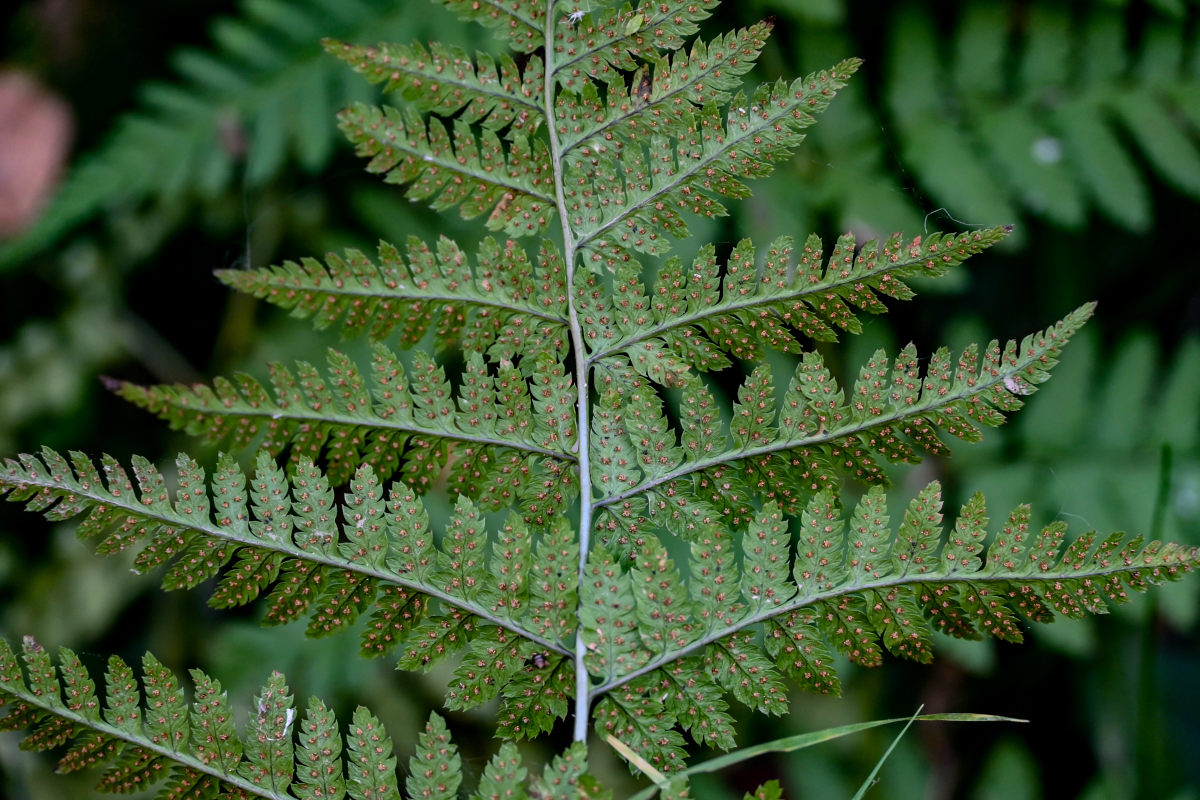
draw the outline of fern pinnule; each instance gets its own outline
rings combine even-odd
[[[513,0],[503,3],[480,3],[473,0],[433,0],[439,4],[444,5],[461,19],[475,22],[492,30],[496,38],[504,41],[517,52],[531,53],[544,44],[544,28],[547,15],[546,4],[537,0]]]
[[[457,748],[450,740],[450,735],[443,720],[438,715],[431,715],[419,737],[419,742],[416,752],[410,760],[406,787],[409,797],[436,800],[455,800],[461,780],[461,763]]]

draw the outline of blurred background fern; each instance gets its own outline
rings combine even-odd
[[[758,79],[806,73],[856,54],[868,62],[791,162],[724,220],[694,223],[696,242],[853,231],[866,237],[1016,222],[1018,233],[919,304],[906,304],[846,343],[843,368],[852,375],[875,347],[914,339],[923,347],[1015,336],[1091,298],[1101,301],[1097,319],[1016,423],[908,478],[918,487],[935,472],[952,491],[985,491],[995,520],[1018,502],[1033,502],[1037,522],[1068,516],[1076,529],[1133,530],[1200,544],[1200,261],[1191,240],[1200,204],[1200,8],[1183,0],[851,3],[846,0],[752,0],[722,5],[714,30],[777,17]],[[466,246],[479,235],[458,219],[410,204],[366,173],[336,136],[333,112],[371,91],[318,45],[322,35],[357,42],[436,40],[495,51],[487,30],[466,31],[445,10],[419,0],[176,0],[24,0],[5,9],[4,61],[0,79],[0,203],[35,210],[39,185],[50,185],[70,127],[76,132],[68,169],[39,213],[0,213],[0,453],[51,447],[153,455],[198,448],[102,390],[99,373],[140,382],[190,381],[243,369],[261,377],[267,360],[317,359],[326,341],[308,327],[223,290],[210,275],[217,268],[267,264],[329,249],[447,232]],[[914,710],[972,710],[1033,719],[1016,730],[923,728],[903,741],[871,794],[881,798],[1200,798],[1200,708],[1200,599],[1195,581],[1176,584],[1099,622],[1061,622],[1038,632],[1033,648],[941,640],[943,656],[932,669],[899,663],[871,673],[847,666],[847,695],[841,700],[797,696],[791,717],[752,732],[759,739]],[[268,668],[285,669],[298,696],[372,700],[403,752],[437,692],[401,693],[388,664],[360,662],[353,636],[305,642],[299,629],[262,630],[252,617],[214,616],[195,596],[149,593],[154,578],[132,580],[119,560],[99,561],[75,542],[69,524],[48,530],[0,506],[0,630],[10,637],[35,629],[44,643],[138,658],[148,646],[175,667],[202,666],[231,686],[257,686]],[[848,798],[886,745],[885,732],[761,765],[765,777],[786,772],[790,798]],[[10,798],[89,797],[87,783],[73,784],[15,750],[15,737],[0,737],[0,771]],[[492,727],[484,716],[450,716],[469,758],[485,753]],[[745,773],[742,783],[700,785],[707,797],[739,797],[759,776]],[[44,177],[9,178],[34,163],[45,163]]]

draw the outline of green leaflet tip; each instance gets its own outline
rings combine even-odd
[[[834,69],[840,72],[844,72],[844,77],[848,77],[857,71],[863,65],[864,61],[861,57],[852,57],[844,60],[837,65]]]
[[[340,57],[339,51],[344,51],[350,48],[349,44],[333,37],[324,37],[320,39],[320,43],[326,52],[336,57]]]

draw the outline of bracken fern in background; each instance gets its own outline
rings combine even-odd
[[[420,239],[217,275],[227,284],[344,334],[373,340],[366,362],[331,349],[324,364],[273,364],[266,384],[244,374],[192,386],[113,384],[121,395],[187,432],[255,456],[251,473],[227,453],[209,471],[184,454],[170,476],[149,462],[43,451],[4,462],[0,491],[57,521],[82,516],[78,531],[102,553],[133,552],[136,571],[164,570],[163,589],[209,587],[214,608],[262,603],[268,624],[305,620],[312,637],[360,626],[362,654],[395,658],[402,669],[427,670],[448,662],[445,707],[457,711],[495,702],[498,749],[479,778],[478,796],[595,797],[606,792],[587,772],[588,737],[607,743],[661,791],[686,792],[689,749],[737,747],[730,701],[767,714],[788,714],[788,681],[820,694],[840,691],[837,658],[877,667],[888,654],[927,663],[935,635],[1021,641],[1025,623],[1094,614],[1200,564],[1200,550],[1118,533],[1069,535],[1061,522],[1038,528],[1019,505],[991,532],[982,495],[970,497],[947,528],[938,482],[888,510],[888,467],[948,453],[948,440],[976,441],[1046,380],[1064,345],[1093,313],[1089,303],[1024,339],[921,354],[913,345],[872,354],[843,388],[821,355],[891,301],[912,298],[911,279],[938,277],[1006,236],[1007,228],[862,241],[847,233],[827,248],[818,237],[701,246],[693,258],[671,254],[694,220],[717,217],[789,156],[860,64],[852,58],[801,79],[741,87],[773,27],[769,22],[705,39],[693,38],[716,2],[661,2],[638,6],[517,1],[501,6],[446,0],[449,10],[486,26],[515,52],[495,57],[449,45],[326,43],[326,49],[401,101],[397,107],[354,104],[340,114],[340,127],[372,170],[428,206],[478,220],[490,232],[477,247]],[[360,707],[343,733],[331,709],[317,699],[298,712],[282,675],[271,675],[239,726],[222,685],[197,670],[190,704],[175,676],[148,654],[139,677],[119,658],[109,662],[103,695],[71,650],[52,657],[30,636],[18,654],[0,645],[0,691],[12,706],[4,726],[33,729],[26,747],[65,750],[61,770],[104,764],[101,788],[125,791],[166,779],[170,797],[397,797],[400,788],[392,746],[377,717]],[[464,770],[441,717],[431,716],[408,767],[407,796],[455,797]],[[531,778],[513,741],[550,734],[561,722],[574,743]],[[451,499],[443,520],[426,506],[437,495]],[[843,503],[845,483],[865,491]]]

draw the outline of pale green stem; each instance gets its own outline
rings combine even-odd
[[[590,543],[590,534],[593,504],[590,470],[590,420],[588,362],[574,294],[577,243],[569,220],[563,181],[563,151],[558,138],[554,113],[555,79],[554,48],[555,0],[548,0],[544,32],[545,71],[543,99],[548,132],[557,208],[562,230],[564,260],[567,272],[567,292],[571,345],[574,356],[574,378],[577,394],[577,427],[576,436],[580,486],[580,507],[578,524],[579,556],[577,575],[578,592],[582,594]],[[582,616],[578,607],[574,654],[574,667],[576,679],[573,737],[575,741],[585,742],[587,738],[591,692],[589,677],[584,661],[586,648],[580,627]]]

